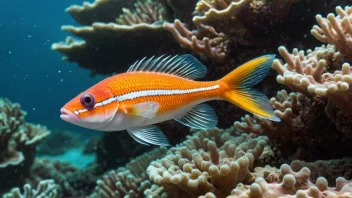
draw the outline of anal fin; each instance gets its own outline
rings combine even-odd
[[[170,145],[167,139],[163,133],[160,129],[160,128],[154,125],[148,125],[150,126],[145,126],[136,128],[128,129],[127,130],[130,136],[135,140],[140,143],[148,146],[151,145],[170,146]]]
[[[201,129],[215,128],[217,125],[218,121],[217,116],[213,108],[206,104],[200,104],[195,106],[182,117],[174,120],[179,122],[184,125],[188,126],[192,128]]]

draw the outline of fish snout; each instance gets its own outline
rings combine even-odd
[[[68,110],[64,108],[61,108],[60,111],[61,113],[60,118],[65,121],[68,122],[72,123],[73,122],[78,121],[79,119],[75,114]]]

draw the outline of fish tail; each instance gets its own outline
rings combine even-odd
[[[275,55],[265,55],[252,60],[240,66],[221,79],[219,80],[224,83],[228,86],[230,90],[224,92],[222,96],[224,99],[234,104],[247,111],[270,120],[277,121],[281,120],[275,115],[271,105],[268,98],[262,93],[253,89],[252,87],[262,81],[269,71],[272,65]]]

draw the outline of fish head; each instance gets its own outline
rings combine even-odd
[[[119,103],[114,97],[110,90],[105,86],[98,84],[81,93],[63,106],[61,109],[61,113],[60,118],[67,122],[86,128],[98,130],[108,124],[114,117],[118,109]]]

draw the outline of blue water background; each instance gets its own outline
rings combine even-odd
[[[26,121],[46,125],[50,128],[59,128],[88,134],[93,132],[64,122],[60,118],[60,108],[68,101],[82,91],[101,80],[105,77],[99,76],[92,78],[89,70],[79,68],[75,63],[70,63],[61,60],[62,54],[51,50],[51,43],[56,42],[63,41],[69,33],[60,30],[61,25],[65,25],[69,24],[78,25],[65,10],[71,4],[82,4],[83,0],[52,0],[54,1],[42,0],[31,1],[23,0],[2,1],[0,16],[0,97],[4,97],[8,98],[13,102],[18,102],[27,113]]]

